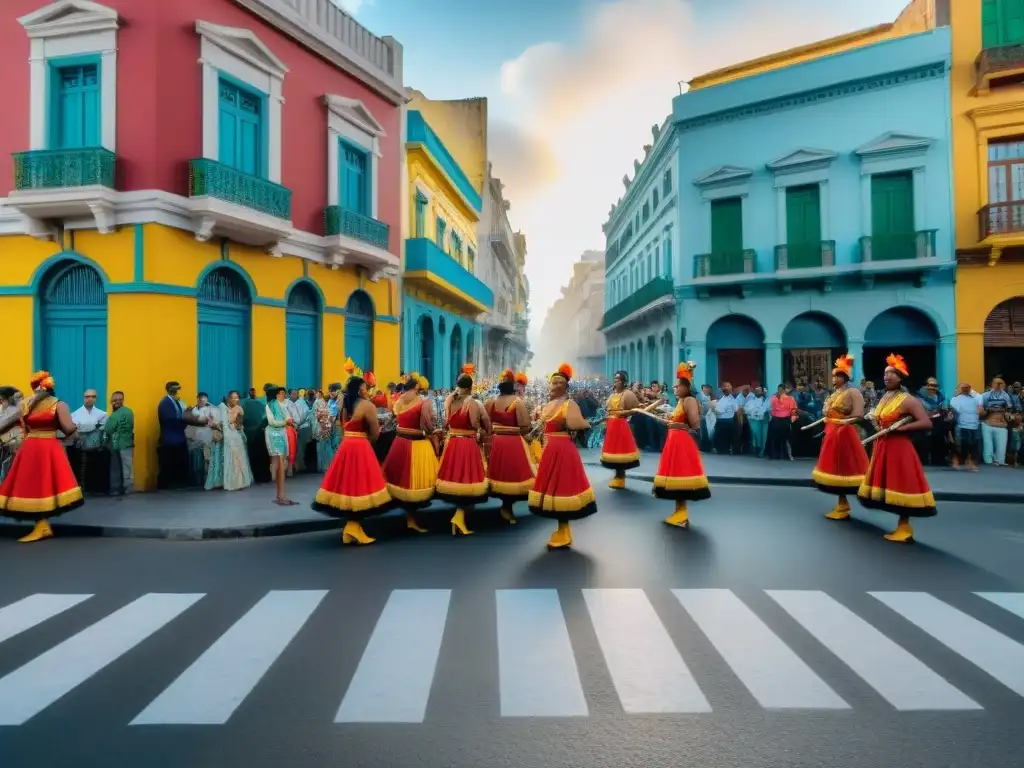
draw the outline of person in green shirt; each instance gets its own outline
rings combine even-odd
[[[115,496],[134,493],[133,453],[134,447],[134,415],[131,409],[124,406],[124,393],[116,390],[111,396],[111,411],[103,428],[103,441],[111,453],[110,470],[110,495]]]

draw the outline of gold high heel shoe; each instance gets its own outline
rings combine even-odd
[[[841,495],[837,504],[825,517],[832,520],[844,520],[850,518],[850,506],[845,495]]]
[[[900,517],[898,525],[896,529],[883,537],[887,540],[899,543],[912,543],[914,540],[914,533],[908,517]]]
[[[474,533],[467,528],[465,520],[465,511],[458,507],[450,522],[453,536],[464,535],[470,535]]]
[[[424,534],[428,532],[428,530],[419,525],[412,513],[406,513],[406,525],[407,529],[420,534]]]
[[[675,512],[664,520],[666,524],[682,528],[688,528],[689,523],[687,503],[683,500],[677,500],[675,503]]]
[[[499,511],[503,519],[511,525],[516,524],[517,520],[510,504],[503,504]]]
[[[571,547],[572,543],[572,536],[570,526],[568,522],[559,522],[556,530],[552,535],[547,544],[548,549],[561,549]]]
[[[32,531],[27,535],[17,540],[21,543],[31,543],[43,540],[53,536],[53,530],[46,519],[37,521]]]
[[[362,527],[360,523],[353,521],[347,521],[343,530],[343,544],[353,544],[366,545],[375,542],[375,539],[368,536]]]

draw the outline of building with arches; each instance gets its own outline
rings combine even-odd
[[[1024,26],[1021,3],[1004,0],[956,0],[951,9],[953,71],[951,78],[956,237],[958,276],[956,289],[959,378],[982,391],[992,376],[1001,375],[1009,382],[1024,379],[1024,171],[1024,102],[1019,78],[1024,74]]]
[[[802,377],[828,379],[834,357],[847,350],[856,357],[855,376],[880,380],[886,354],[896,351],[909,359],[914,389],[934,374],[948,390],[957,376],[949,111],[950,29],[942,28],[880,40],[777,69],[754,63],[756,74],[694,89],[674,99],[672,121],[678,136],[677,170],[681,269],[676,280],[676,329],[683,356],[698,363],[702,383],[764,384],[770,387]]]
[[[405,243],[403,326],[403,364],[405,371],[417,371],[438,388],[451,387],[465,362],[477,362],[482,344],[482,329],[478,319],[494,306],[494,292],[476,274],[479,251],[477,231],[483,205],[481,196],[482,170],[486,160],[486,110],[478,99],[455,102],[432,102],[414,90],[407,114],[408,238]],[[444,139],[428,120],[428,114],[445,134]],[[445,142],[452,136],[452,150]]]
[[[401,253],[401,177],[404,158],[402,47],[392,38],[375,36],[335,6],[286,0],[193,0],[164,4],[111,0],[10,0],[0,27],[0,65],[6,74],[6,118],[0,125],[0,176],[10,180],[6,197],[0,197],[0,306],[12,342],[4,352],[3,383],[25,385],[34,368],[53,371],[60,394],[76,408],[85,388],[95,388],[104,404],[113,390],[122,390],[136,417],[136,483],[144,491],[155,486],[156,409],[166,381],[178,380],[189,403],[201,389],[215,402],[233,389],[242,391],[271,382],[301,389],[341,380],[346,356],[385,381],[398,375],[400,342],[397,274]]]

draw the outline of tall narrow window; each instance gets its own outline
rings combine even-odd
[[[339,156],[340,162],[340,206],[346,210],[365,215],[370,215],[370,194],[369,157],[365,151],[341,139]]]
[[[910,171],[875,175],[871,178],[872,230],[872,261],[911,259],[916,255],[914,221],[913,175]]]
[[[263,135],[263,108],[262,97],[222,78],[220,84],[219,115],[219,162],[250,175],[266,175],[266,150]]]
[[[475,267],[476,251],[471,247],[467,247],[467,268],[469,272],[475,274]]]
[[[671,193],[672,187],[672,180],[671,169],[665,171],[663,178],[663,196],[667,197]]]
[[[739,254],[743,248],[742,213],[742,199],[737,197],[711,201],[711,251],[715,254]]]
[[[445,220],[440,217],[437,217],[436,222],[435,243],[440,250],[445,251],[445,240],[446,224]]]
[[[462,256],[462,241],[460,236],[453,230],[450,236],[450,246],[449,255],[453,257],[461,266]]]
[[[665,272],[666,276],[671,277],[673,273],[672,258],[672,241],[670,232],[667,232],[664,242],[664,254]]]
[[[52,149],[67,149],[99,146],[101,124],[99,64],[85,64],[75,66],[55,67],[51,76],[52,100],[50,141]]]
[[[787,264],[789,269],[821,267],[821,225],[820,186],[816,184],[786,188]]]
[[[421,192],[417,191],[415,198],[415,238],[425,238],[425,233],[428,199]]]
[[[1024,138],[1019,137],[998,142],[991,142],[988,146],[988,196],[989,206],[988,211],[987,234],[997,234],[1024,231]]]
[[[657,189],[654,189],[652,197],[652,208],[655,212],[657,210],[659,203],[659,193]]]

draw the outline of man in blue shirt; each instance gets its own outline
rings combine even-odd
[[[956,449],[952,463],[953,469],[959,469],[962,460],[969,471],[977,471],[977,462],[979,458],[980,433],[981,397],[973,393],[969,383],[961,383],[958,394],[949,401],[949,409],[954,415],[954,431]]]

